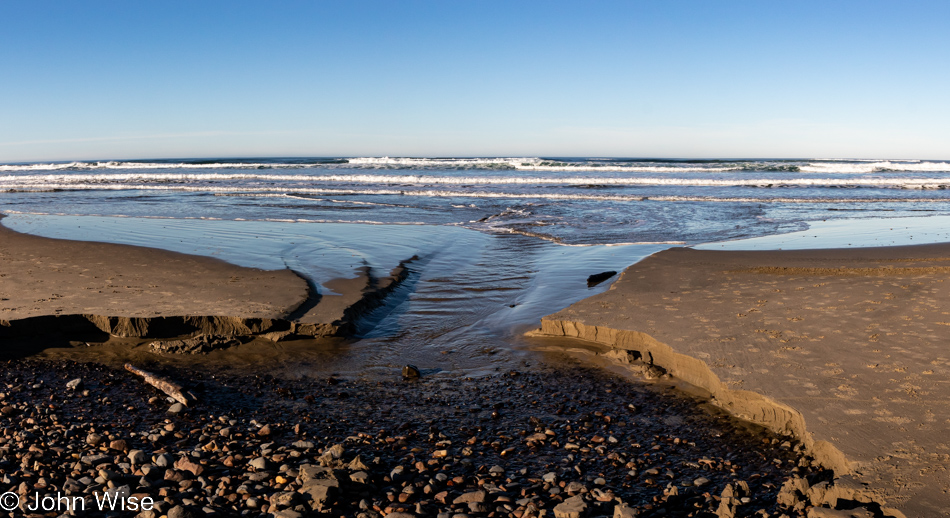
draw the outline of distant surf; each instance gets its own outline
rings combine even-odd
[[[828,219],[900,217],[950,213],[950,162],[937,160],[723,159],[718,160],[525,157],[320,157],[316,158],[233,158],[83,161],[0,165],[0,209],[27,213],[303,222],[404,223],[462,226],[487,232],[519,233],[565,244],[597,244],[673,242],[697,243],[802,230],[808,221]]]

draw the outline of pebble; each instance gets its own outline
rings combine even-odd
[[[153,495],[160,506],[152,516],[307,516],[332,510],[333,514],[369,518],[421,516],[519,518],[601,516],[716,516],[723,501],[729,510],[741,505],[742,515],[803,516],[809,480],[819,480],[797,443],[762,438],[725,419],[707,416],[688,403],[582,367],[447,381],[432,375],[409,385],[399,382],[284,380],[258,375],[208,377],[200,371],[177,377],[207,384],[200,403],[183,415],[167,414],[163,396],[122,372],[99,366],[19,360],[0,370],[0,454],[15,450],[20,457],[0,469],[0,491],[56,487],[75,493],[105,492]],[[61,394],[66,372],[93,389],[87,399]],[[667,423],[669,415],[680,419],[674,426]],[[781,488],[784,505],[775,503]],[[636,416],[625,409],[635,404]]]

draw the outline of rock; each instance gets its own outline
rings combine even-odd
[[[313,442],[307,441],[297,441],[292,444],[293,448],[304,450],[309,449],[313,449],[315,446]]]
[[[127,441],[120,439],[118,440],[114,440],[109,443],[109,448],[116,451],[124,452],[128,450]]]
[[[303,464],[298,471],[298,482],[303,483],[315,479],[331,478],[333,474],[332,469],[321,466],[316,466],[308,464]]]
[[[298,493],[287,491],[275,493],[270,497],[270,504],[281,508],[290,507],[294,505],[298,497]]]
[[[348,469],[352,471],[367,471],[370,469],[362,460],[360,455],[357,455],[347,466]]]
[[[555,518],[581,518],[586,511],[587,505],[582,496],[578,495],[567,499],[563,502],[554,507],[554,514]]]
[[[95,466],[112,461],[109,456],[101,454],[94,454],[81,457],[79,461],[83,464]]]
[[[614,509],[613,518],[636,518],[640,512],[636,509],[631,507],[624,503],[619,503],[621,504],[616,505]]]
[[[67,382],[66,387],[67,389],[75,391],[82,391],[84,387],[82,378],[77,378]]]
[[[271,435],[272,431],[271,427],[269,425],[265,425],[258,429],[257,434],[259,436],[265,437]]]
[[[257,457],[248,462],[249,466],[259,471],[267,469],[267,459],[263,457]]]
[[[168,340],[151,342],[149,345],[150,351],[160,354],[206,354],[212,351],[236,346],[241,344],[240,340],[232,337],[221,337],[204,335],[200,335],[192,338],[177,340]]]
[[[139,465],[144,464],[148,462],[148,457],[144,451],[140,450],[131,450],[128,455],[129,461],[134,465]]]
[[[801,503],[804,508],[802,500],[807,493],[809,488],[808,483],[805,479],[798,477],[794,477],[785,481],[780,490],[776,498],[776,503],[782,506],[792,508]]]
[[[697,487],[701,487],[709,483],[711,481],[707,478],[703,477],[699,477],[693,481],[693,485]]]
[[[204,467],[192,461],[186,457],[180,457],[174,464],[174,468],[177,469],[190,472],[196,476],[200,475],[204,471]]]
[[[343,457],[345,450],[342,444],[336,444],[331,446],[325,450],[324,455],[328,455],[334,459],[339,459]]]
[[[617,274],[617,271],[607,271],[596,274],[590,275],[587,280],[588,287],[593,287],[601,283]]]
[[[415,518],[415,514],[406,512],[393,511],[385,515],[385,518]]]
[[[181,505],[176,505],[169,510],[167,514],[167,518],[197,518],[197,515],[187,508]]]
[[[103,436],[99,434],[95,433],[89,433],[86,438],[86,443],[92,446],[96,446],[102,442]]]
[[[419,370],[416,366],[410,364],[403,367],[402,371],[402,375],[404,379],[416,379],[421,377],[421,374]]]
[[[181,403],[175,403],[171,405],[167,411],[167,413],[175,415],[176,414],[180,413],[184,410],[185,406]]]
[[[459,496],[454,499],[453,504],[457,505],[457,504],[480,503],[485,502],[487,494],[485,491],[480,490],[478,491],[473,491],[465,493]]]
[[[585,485],[580,483],[581,482],[572,481],[565,486],[564,490],[569,493],[584,493],[588,491]]]
[[[322,511],[324,507],[332,504],[339,487],[339,481],[328,479],[312,480],[305,483],[298,491],[308,502],[311,508],[317,511]]]

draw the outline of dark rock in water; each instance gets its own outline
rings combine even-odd
[[[618,273],[615,271],[607,271],[589,276],[587,281],[588,287],[593,287],[612,277]]]
[[[421,377],[421,373],[417,367],[413,365],[406,365],[402,370],[402,375],[404,379],[416,379]]]

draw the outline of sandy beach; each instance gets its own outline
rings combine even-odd
[[[520,518],[620,513],[624,516],[740,516],[756,511],[802,517],[812,505],[808,495],[795,494],[789,480],[824,480],[831,474],[803,454],[804,445],[727,416],[666,383],[648,383],[589,368],[575,358],[554,353],[538,354],[518,364],[526,371],[507,370],[487,377],[424,368],[422,380],[403,380],[398,368],[382,379],[378,374],[327,375],[327,367],[348,342],[305,339],[274,342],[286,336],[250,328],[246,323],[270,320],[302,326],[327,299],[310,296],[306,281],[289,271],[255,270],[205,258],[138,247],[42,238],[2,229],[0,288],[5,315],[21,316],[4,320],[5,387],[0,393],[1,482],[28,508],[39,493],[58,491],[88,499],[107,494],[157,497],[160,506],[138,516],[195,516],[208,513],[292,517],[315,511],[351,512],[365,518],[475,513]],[[373,278],[370,291],[361,275],[333,284],[338,298],[356,302],[330,305],[334,313],[362,314],[359,306],[385,298],[386,290],[405,276],[397,269],[390,280]],[[185,409],[121,368],[127,360],[180,384],[198,399]],[[442,432],[404,453],[391,454],[393,438],[412,444],[424,428]],[[211,351],[186,346],[196,337],[234,341]],[[50,407],[54,422],[30,406],[37,398],[63,401]],[[61,452],[83,450],[80,461],[63,470]],[[214,315],[201,326],[183,327],[181,316]],[[363,458],[326,459],[339,445]],[[59,439],[53,422],[81,431]],[[233,440],[262,442],[263,456]],[[258,429],[265,423],[283,432],[270,439]],[[175,326],[154,326],[162,318],[178,319]],[[70,318],[93,324],[96,332],[70,322]],[[193,457],[189,449],[223,453]],[[408,466],[407,477],[391,475],[400,466]],[[174,344],[171,349],[155,350],[154,343]],[[279,437],[283,447],[267,446]]]
[[[170,339],[196,337],[212,341],[237,337],[276,340],[295,337],[314,338],[347,335],[355,319],[404,279],[407,271],[401,264],[388,275],[378,279],[365,268],[356,270],[352,278],[331,280],[328,284],[334,291],[323,296],[307,280],[290,270],[264,270],[242,267],[216,259],[149,248],[95,242],[45,238],[16,232],[0,225],[0,336],[23,339],[38,335],[72,333],[71,340],[113,337]],[[17,354],[8,347],[1,354]]]
[[[950,245],[785,252],[720,252],[673,248],[629,267],[609,289],[546,318],[534,336],[578,338],[610,346],[603,355],[648,377],[688,384],[734,418],[764,427],[753,433],[793,455],[764,484],[753,487],[758,507],[731,505],[739,487],[762,474],[727,470],[702,490],[672,470],[661,500],[651,497],[649,504],[623,488],[649,487],[658,480],[636,472],[637,484],[613,486],[616,496],[604,499],[634,506],[641,516],[678,515],[684,500],[719,516],[743,516],[753,509],[793,516],[868,516],[932,516],[944,503],[942,432],[948,419],[940,377],[947,369],[939,338],[947,317],[945,297],[939,289],[950,266]],[[47,369],[50,384],[72,378],[70,362],[99,363],[108,371],[129,360],[179,379],[201,379],[211,373],[249,381],[267,372],[287,381],[300,378],[299,362],[328,360],[345,342],[333,344],[312,340],[319,332],[279,347],[274,340],[289,338],[286,330],[333,324],[340,335],[360,317],[361,306],[380,301],[406,275],[398,269],[381,281],[363,269],[353,278],[333,282],[334,298],[315,296],[307,281],[289,270],[271,271],[240,267],[212,259],[131,246],[40,238],[0,228],[0,289],[4,319],[5,353],[10,359],[42,355],[8,364],[10,374],[29,367],[34,377]],[[523,367],[538,374],[537,383],[553,392],[580,367],[574,359],[548,368],[542,354]],[[680,426],[681,418],[665,418],[665,437],[711,437],[703,426]],[[458,374],[437,375],[438,369],[426,373],[422,400],[439,398],[446,380],[461,380]],[[485,408],[480,393],[499,390],[491,380],[476,381],[469,401],[459,401],[459,408]],[[73,317],[94,324],[99,334],[91,342],[67,319]],[[230,341],[220,350],[194,349],[194,338]],[[361,388],[351,400],[336,403],[355,411],[368,403]],[[633,390],[662,393],[665,385],[641,388],[642,382],[613,380]],[[718,436],[722,447],[754,452],[726,435]],[[590,388],[601,383],[591,370],[574,381]],[[704,401],[677,391],[679,400],[702,410]],[[578,412],[608,396],[574,400]],[[134,409],[137,391],[113,394]],[[503,425],[516,426],[525,415],[504,413]],[[135,386],[137,380],[117,370],[109,376]],[[434,415],[424,404],[404,411],[413,415]],[[536,505],[537,510],[565,503],[562,497]],[[10,417],[25,410],[7,398]],[[588,489],[575,495],[587,502],[598,501]],[[583,438],[592,446],[569,446],[597,450],[600,438]],[[673,457],[689,467],[702,460]],[[167,505],[189,504],[169,494]],[[213,397],[222,402],[230,397],[226,389]],[[49,342],[50,330],[60,334],[59,342]],[[176,325],[155,325],[163,319],[175,319]],[[661,418],[654,410],[642,424]],[[168,404],[151,396],[151,407]],[[216,411],[234,412],[221,402]],[[54,343],[47,352],[36,343]],[[523,436],[546,431],[525,429]],[[289,489],[302,490],[305,479]],[[170,346],[157,352],[155,342]],[[292,389],[277,392],[286,399]]]
[[[539,335],[570,336],[597,342],[652,361],[671,374],[709,391],[717,405],[740,417],[801,438],[814,456],[839,476],[837,483],[856,499],[873,498],[893,515],[942,516],[950,509],[947,436],[950,408],[945,376],[950,373],[946,342],[950,303],[944,283],[950,271],[950,245],[933,245],[866,249],[733,252],[669,249],[628,268],[610,290],[543,319]]]

